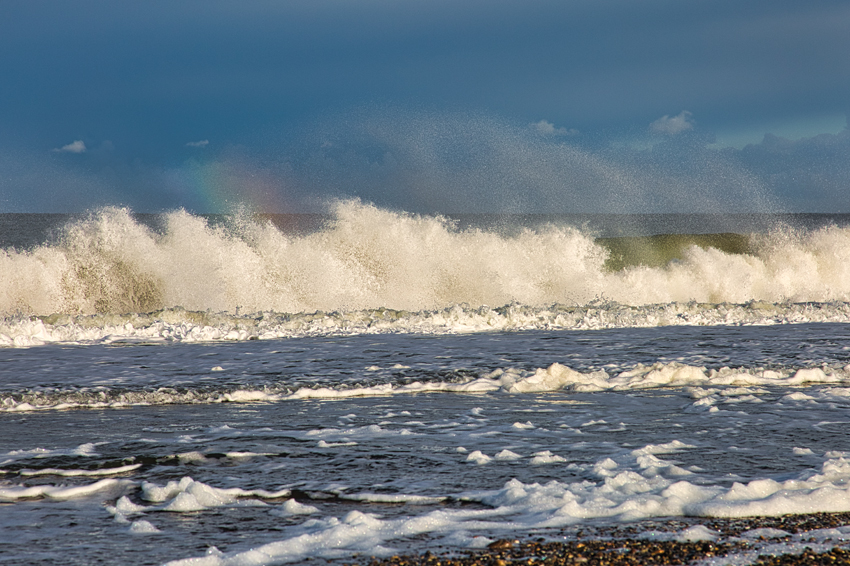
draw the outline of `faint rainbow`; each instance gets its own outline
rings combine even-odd
[[[183,207],[202,213],[227,213],[241,207],[260,213],[294,212],[291,201],[286,196],[286,187],[289,183],[288,179],[284,179],[265,168],[260,167],[244,160],[226,160],[224,161],[196,162],[186,163],[183,167],[167,172],[166,183]]]

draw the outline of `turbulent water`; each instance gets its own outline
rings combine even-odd
[[[571,537],[580,526],[663,517],[729,517],[850,510],[850,447],[845,434],[850,395],[850,229],[844,216],[592,216],[432,217],[390,211],[357,202],[341,202],[327,215],[201,217],[180,211],[152,217],[110,208],[80,216],[6,215],[0,223],[0,563],[123,563],[266,564],[389,554],[483,547],[499,536]],[[826,548],[842,533],[812,535]],[[795,550],[792,542],[765,551]]]
[[[0,256],[0,344],[25,345],[53,341],[93,341],[125,336],[176,340],[294,336],[303,334],[389,331],[438,332],[495,329],[564,328],[846,320],[845,304],[850,294],[850,228],[833,225],[806,230],[777,223],[769,230],[756,233],[682,234],[597,238],[591,229],[549,222],[526,227],[507,224],[459,227],[456,220],[397,213],[354,202],[342,202],[326,219],[312,219],[313,227],[282,227],[244,214],[215,222],[180,211],[141,222],[124,209],[107,209],[53,229],[50,243],[6,248]],[[616,221],[634,230],[626,219],[609,219],[607,230],[616,234]]]

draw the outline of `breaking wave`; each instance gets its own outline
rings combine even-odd
[[[18,412],[88,408],[112,408],[148,405],[274,402],[287,400],[334,399],[429,393],[479,393],[498,392],[520,394],[562,391],[579,392],[626,391],[666,388],[688,388],[695,401],[687,410],[716,412],[726,399],[765,392],[764,387],[797,387],[827,385],[832,387],[817,391],[815,395],[844,400],[850,395],[850,365],[839,367],[729,368],[712,369],[675,362],[659,363],[651,365],[639,364],[622,372],[611,374],[603,370],[582,372],[558,363],[533,370],[506,368],[475,375],[463,371],[452,377],[423,375],[416,381],[390,379],[381,383],[361,384],[328,383],[305,385],[270,383],[260,386],[238,385],[159,387],[132,390],[124,387],[38,387],[3,393],[0,397],[0,412]],[[787,398],[792,401],[813,399],[804,393],[793,393]]]
[[[27,345],[55,341],[102,341],[111,337],[189,340],[243,339],[314,334],[387,331],[441,332],[534,328],[594,328],[672,324],[762,324],[779,322],[848,321],[850,293],[850,229],[832,226],[809,231],[777,230],[768,234],[669,235],[650,238],[598,238],[577,228],[553,225],[502,232],[494,229],[458,228],[450,219],[393,212],[355,201],[338,202],[323,227],[309,232],[287,233],[266,220],[236,215],[220,226],[181,210],[161,216],[162,230],[155,230],[136,220],[128,209],[107,208],[67,224],[56,241],[22,251],[10,248],[0,252],[0,345]]]

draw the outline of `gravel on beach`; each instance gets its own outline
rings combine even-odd
[[[702,560],[755,550],[764,542],[780,544],[789,541],[793,535],[803,535],[807,532],[850,525],[850,513],[819,513],[815,514],[732,519],[696,518],[644,521],[613,526],[583,527],[568,531],[548,532],[546,537],[541,536],[524,540],[500,539],[479,550],[426,552],[420,555],[402,555],[386,558],[350,559],[342,564],[366,566],[551,566],[573,565],[590,566],[677,565],[690,565]],[[850,541],[838,541],[833,548],[817,551],[807,547],[795,552],[762,554],[747,562],[758,566],[817,565],[850,565]],[[679,533],[694,526],[702,526],[718,534],[713,540],[662,540],[665,534]],[[764,537],[744,538],[740,535],[756,529],[774,529],[768,540]]]

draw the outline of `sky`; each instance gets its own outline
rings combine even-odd
[[[316,212],[333,199],[356,198],[390,208],[415,212],[850,212],[850,32],[850,4],[845,1],[735,0],[313,0],[226,2],[217,0],[115,1],[3,0],[0,4],[0,212],[79,212],[103,206],[125,206],[142,213],[182,208],[199,213],[224,212],[243,206],[262,212]]]

